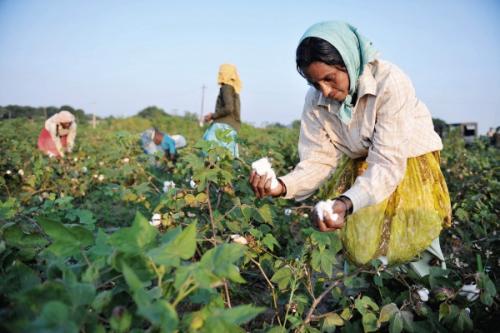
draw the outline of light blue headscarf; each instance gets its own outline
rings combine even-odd
[[[328,21],[315,24],[306,31],[300,40],[299,45],[305,38],[312,37],[316,37],[325,40],[334,46],[339,52],[346,66],[349,76],[350,81],[349,94],[340,106],[339,112],[340,118],[344,124],[348,124],[352,118],[352,97],[355,93],[357,89],[357,82],[363,71],[365,65],[375,59],[378,53],[370,41],[360,34],[358,32],[356,28],[347,23],[338,21]]]

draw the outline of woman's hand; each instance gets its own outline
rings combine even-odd
[[[212,116],[213,114],[211,113],[209,113],[205,115],[203,121],[204,119],[205,124],[207,122],[210,122],[212,120]]]
[[[257,198],[262,198],[266,196],[280,196],[285,192],[285,188],[282,183],[278,180],[278,185],[275,189],[271,189],[271,179],[266,180],[267,174],[260,176],[253,170],[250,175],[249,182]]]
[[[327,212],[323,212],[323,216],[318,216],[318,212],[314,209],[311,219],[314,226],[318,229],[323,232],[327,232],[334,231],[343,227],[345,223],[345,219],[347,214],[348,209],[347,204],[340,200],[335,200],[332,209],[334,214],[337,214],[336,219]]]

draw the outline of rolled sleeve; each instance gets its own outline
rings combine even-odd
[[[342,153],[337,150],[320,122],[314,114],[311,101],[313,93],[310,91],[307,96],[302,117],[299,141],[299,151],[300,161],[291,173],[279,178],[285,185],[287,190],[285,198],[294,198],[299,201],[304,199],[311,195],[320,186],[323,181],[329,177],[335,168]]]

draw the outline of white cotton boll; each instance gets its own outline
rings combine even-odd
[[[276,175],[274,171],[268,158],[264,157],[252,163],[252,169],[260,176],[267,174],[267,179],[271,179],[271,189],[273,189],[277,187],[278,186],[278,182],[276,178]]]
[[[101,161],[100,163],[99,161],[99,166],[103,166],[104,164],[105,163]]]
[[[171,189],[175,188],[176,185],[175,184],[173,181],[165,181],[163,187],[163,191],[164,193],[169,191]]]
[[[81,171],[84,173],[87,173],[88,171],[87,167],[83,166],[85,167],[82,167]]]
[[[189,184],[192,189],[196,188],[197,186],[196,182],[191,178]]]
[[[102,182],[104,179],[105,178],[104,175],[100,174],[98,177],[98,180]]]
[[[314,208],[320,220],[322,220],[327,216],[324,214],[328,214],[333,221],[337,221],[338,219],[338,214],[333,212],[333,206],[335,202],[335,200],[327,200],[325,201],[321,201],[316,204],[315,208]]]
[[[129,161],[129,158],[124,158],[123,161],[125,163],[129,163],[130,159]]]
[[[422,288],[418,290],[417,289],[417,293],[419,297],[422,302],[427,302],[429,299],[429,290],[426,288]]]
[[[155,213],[152,218],[150,222],[149,222],[152,226],[157,227],[161,225],[161,214],[157,213]]]
[[[20,176],[24,176],[24,172],[23,169],[19,169],[18,172],[18,173]]]
[[[387,266],[388,264],[388,258],[385,256],[381,256],[377,258],[380,262],[381,260],[381,262],[383,266]]]
[[[248,243],[247,239],[244,237],[238,234],[234,234],[230,236],[231,240],[235,243],[241,244],[243,245],[247,245]]]
[[[79,161],[78,160],[77,156],[76,158],[75,156],[73,160],[75,161],[73,162],[75,162]]]
[[[458,293],[461,296],[466,297],[468,301],[472,302],[476,300],[479,296],[480,292],[480,290],[478,289],[476,284],[468,284],[462,286]]]
[[[284,213],[286,216],[290,216],[292,214],[292,210],[290,208],[286,208],[284,211]]]
[[[12,173],[12,171],[11,170],[7,170],[6,173],[7,175],[11,175]]]

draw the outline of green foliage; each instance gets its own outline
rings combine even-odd
[[[291,129],[279,125],[260,130],[244,124],[239,136],[241,158],[235,159],[224,149],[212,143],[198,141],[203,132],[192,115],[181,117],[167,115],[153,106],[142,111],[138,117],[106,120],[95,129],[80,125],[75,153],[61,160],[47,159],[34,148],[42,122],[26,122],[18,119],[1,121],[0,163],[0,330],[16,332],[292,332],[444,332],[493,331],[498,305],[498,229],[499,203],[498,151],[479,142],[467,147],[460,138],[448,134],[442,154],[442,164],[453,201],[454,226],[441,234],[448,269],[433,268],[429,276],[419,279],[408,267],[388,268],[375,261],[363,268],[352,267],[346,263],[340,239],[336,233],[321,233],[311,228],[307,215],[312,201],[297,203],[280,199],[256,199],[248,185],[249,163],[263,156],[270,156],[278,175],[288,172],[298,160],[297,143],[299,126],[296,122]],[[175,165],[143,154],[138,143],[139,133],[153,125],[168,133],[186,135],[188,142]],[[479,291],[478,299],[470,300],[459,291],[463,285],[475,283]],[[161,215],[161,225],[156,229],[148,221],[154,213]],[[163,194],[163,181],[175,181],[176,187]],[[430,290],[429,300],[424,302],[417,292],[425,287]]]

